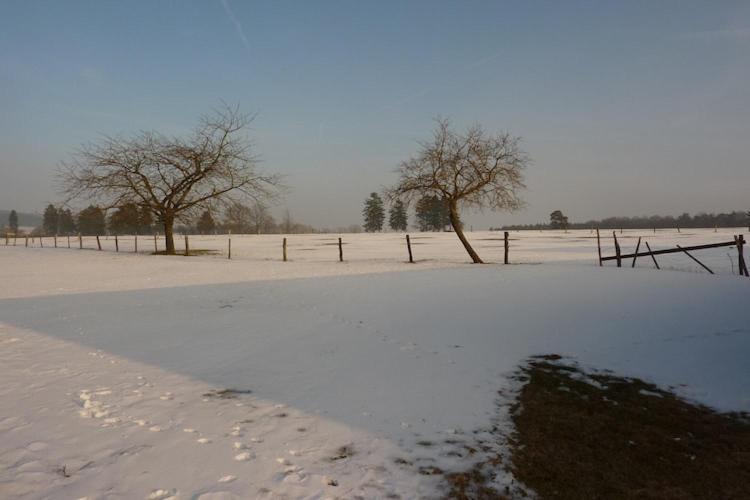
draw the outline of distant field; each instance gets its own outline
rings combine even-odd
[[[232,235],[232,260],[255,261],[282,260],[282,239],[286,236],[288,243],[288,260],[296,262],[334,262],[338,260],[338,236],[342,237],[344,260],[351,263],[405,263],[408,257],[404,233],[361,233],[357,234]],[[535,264],[548,262],[575,261],[594,265],[598,264],[596,234],[588,230],[557,231],[553,230],[533,231],[510,231],[510,264]],[[654,249],[673,248],[677,245],[686,246],[729,241],[737,234],[745,233],[747,228],[721,228],[716,231],[712,229],[654,230],[625,230],[617,234],[623,253],[630,253],[635,249],[639,236]],[[414,257],[417,262],[447,265],[466,263],[470,260],[454,233],[410,233]],[[486,262],[503,262],[503,233],[498,231],[479,231],[467,233],[471,242]],[[696,256],[718,274],[737,274],[737,252],[734,247],[697,251]],[[198,258],[227,259],[229,235],[188,235],[191,251],[204,250]],[[701,267],[682,254],[658,256],[659,265],[664,269],[704,272]],[[138,252],[146,254],[164,250],[164,238],[158,236],[155,248],[153,236],[138,236]],[[603,255],[614,255],[612,231],[601,231]],[[120,236],[118,240],[120,252],[134,252],[134,236]],[[115,238],[111,236],[100,238],[103,250],[115,252]],[[84,248],[97,249],[95,237],[83,237]],[[636,263],[636,267],[654,267],[650,258],[641,258]],[[184,236],[176,236],[177,251],[184,251]],[[58,246],[67,247],[67,238],[58,238]],[[44,247],[52,247],[52,237],[45,238]],[[71,237],[71,248],[78,248],[77,238]],[[39,241],[35,240],[30,246],[40,247]],[[645,243],[641,243],[641,251],[646,251]],[[630,267],[633,261],[629,260],[624,265]],[[614,262],[608,262],[606,266],[615,266]]]

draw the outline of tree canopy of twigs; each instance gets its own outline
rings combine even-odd
[[[246,134],[253,117],[240,112],[239,108],[226,106],[201,117],[193,133],[187,137],[169,137],[159,133],[144,131],[129,137],[104,136],[101,140],[84,145],[75,153],[70,161],[62,164],[59,174],[60,188],[68,200],[81,199],[96,201],[102,208],[107,209],[134,203],[151,211],[164,229],[167,253],[174,253],[173,229],[175,220],[187,218],[218,204],[224,205],[246,198],[265,200],[275,197],[281,188],[279,175],[260,173],[251,142]]]
[[[451,225],[475,264],[483,262],[464,234],[460,217],[460,209],[467,208],[497,210],[516,210],[524,205],[519,193],[524,187],[524,171],[530,162],[528,154],[520,148],[520,138],[507,133],[489,134],[479,125],[470,126],[464,133],[454,132],[448,119],[437,118],[432,140],[420,142],[420,149],[416,156],[401,163],[397,170],[399,178],[395,186],[386,191],[391,200],[402,199],[409,201],[424,195],[436,195],[444,199],[449,209]]]

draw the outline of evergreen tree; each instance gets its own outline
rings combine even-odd
[[[567,229],[568,225],[568,217],[563,214],[560,210],[554,210],[550,215],[550,227],[553,229]]]
[[[59,215],[57,210],[54,205],[50,204],[46,207],[43,216],[43,233],[47,235],[53,235],[58,233],[58,221]]]
[[[74,218],[72,213],[70,209],[58,209],[58,230],[59,234],[64,235],[68,235],[76,233],[76,226]]]
[[[104,212],[101,208],[91,205],[90,206],[78,213],[78,228],[80,233],[84,235],[100,235],[104,233],[106,228],[105,216]]]
[[[139,229],[140,221],[140,214],[139,207],[134,203],[127,203],[116,210],[109,218],[109,228],[112,233],[119,234],[134,234]]]
[[[450,222],[449,209],[445,200],[435,195],[429,195],[421,197],[418,201],[415,208],[417,224],[420,231],[442,231]]]
[[[215,230],[216,224],[209,210],[205,210],[201,215],[196,225],[196,230],[201,234],[212,234]]]
[[[10,231],[17,234],[19,225],[18,224],[18,215],[16,211],[15,210],[11,210],[8,220],[9,224]]]
[[[389,220],[390,228],[395,231],[407,231],[408,217],[406,207],[402,200],[396,200],[390,209]]]
[[[374,232],[382,230],[385,218],[385,212],[383,202],[381,198],[377,193],[373,192],[365,201],[365,205],[363,210],[364,222],[363,226],[366,232]]]
[[[145,206],[140,207],[138,225],[138,234],[149,234],[153,233],[154,227],[154,221],[152,213],[150,209]]]

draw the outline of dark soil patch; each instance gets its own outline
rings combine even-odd
[[[329,461],[333,462],[346,459],[353,455],[354,455],[354,449],[350,446],[346,445],[338,448],[333,455],[334,456],[329,457]]]
[[[615,498],[620,499],[750,499],[750,427],[748,415],[720,414],[706,407],[692,404],[641,380],[616,377],[609,374],[585,374],[574,368],[554,363],[555,357],[533,359],[523,371],[528,380],[520,392],[518,406],[513,416],[516,432],[512,441],[512,468],[515,478],[537,492],[540,498],[571,499]],[[582,375],[595,382],[579,380]]]

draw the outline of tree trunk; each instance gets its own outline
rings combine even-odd
[[[174,223],[174,215],[168,214],[163,217],[163,221],[165,237],[165,242],[166,248],[165,253],[168,255],[175,255],[175,250],[173,229]]]
[[[449,216],[452,227],[466,250],[472,259],[474,263],[483,263],[483,261],[472,247],[463,232],[462,226],[459,215],[457,204],[454,202],[449,202]]]

